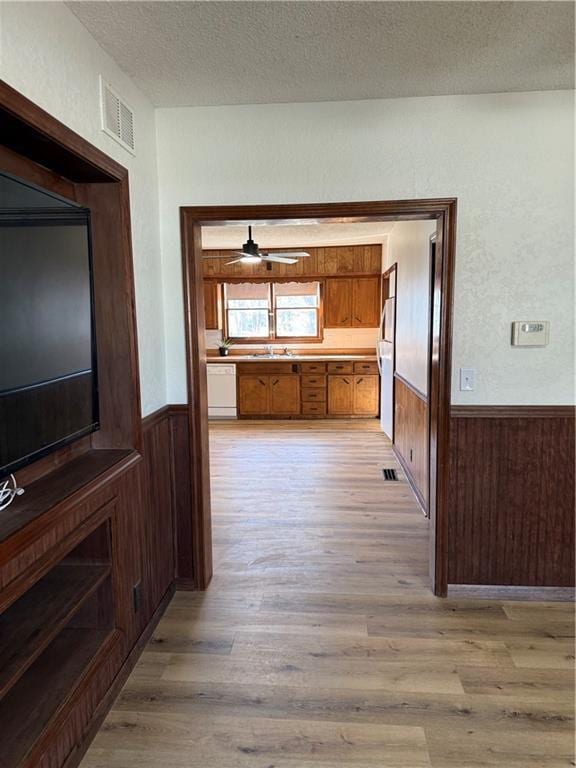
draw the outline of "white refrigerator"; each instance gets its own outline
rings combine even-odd
[[[378,343],[377,356],[380,373],[380,418],[382,431],[392,440],[393,436],[393,388],[394,366],[394,331],[395,309],[395,296],[385,300],[380,327],[380,337]]]

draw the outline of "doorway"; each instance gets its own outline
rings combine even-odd
[[[206,374],[206,353],[204,339],[204,299],[201,227],[213,225],[289,222],[295,220],[322,222],[404,221],[427,219],[436,221],[434,274],[432,282],[430,344],[431,349],[429,377],[429,470],[430,494],[429,503],[430,529],[429,568],[432,591],[439,596],[445,596],[447,587],[446,569],[450,390],[452,293],[456,222],[456,198],[426,200],[315,204],[203,207],[181,207],[181,225],[184,289],[190,448],[194,491],[191,523],[194,545],[194,573],[196,588],[205,589],[212,578],[212,550]]]

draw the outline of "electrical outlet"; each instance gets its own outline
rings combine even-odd
[[[474,391],[476,388],[476,370],[472,368],[460,368],[460,391]]]
[[[133,603],[134,613],[139,613],[142,600],[142,596],[141,583],[139,580],[133,587]]]

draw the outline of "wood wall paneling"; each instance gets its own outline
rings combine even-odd
[[[506,407],[472,407],[468,416],[465,407],[455,408],[451,420],[451,437],[448,580],[450,584],[507,585],[553,587],[574,585],[574,438],[574,408],[544,407],[510,407],[506,416]]]
[[[426,510],[428,499],[428,405],[425,396],[417,391],[396,374],[394,383],[395,391],[394,438],[394,446],[396,453],[422,507]]]
[[[318,247],[306,247],[309,257],[299,260],[297,264],[289,265],[276,263],[262,264],[244,264],[240,263],[227,265],[226,261],[236,258],[235,251],[213,250],[203,250],[203,277],[208,278],[240,278],[244,277],[277,278],[335,275],[381,275],[382,246],[378,244],[365,245]],[[282,251],[301,250],[303,248],[283,248]],[[215,256],[210,259],[210,253]]]

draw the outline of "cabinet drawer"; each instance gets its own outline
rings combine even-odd
[[[302,405],[302,415],[311,415],[326,416],[326,402],[320,402],[317,403],[313,402],[304,402]]]
[[[301,383],[302,387],[317,388],[324,388],[326,385],[326,374],[320,374],[318,375],[302,375],[301,379]]]
[[[324,388],[320,389],[313,389],[309,388],[307,389],[302,389],[302,402],[324,402],[326,399],[326,392]]]
[[[326,363],[311,362],[309,363],[302,363],[300,367],[303,374],[316,373],[326,373]]]
[[[354,362],[354,373],[378,374],[378,366],[376,361],[367,361],[363,362]]]
[[[327,364],[328,373],[337,374],[349,374],[353,373],[354,367],[353,362],[331,362]]]

